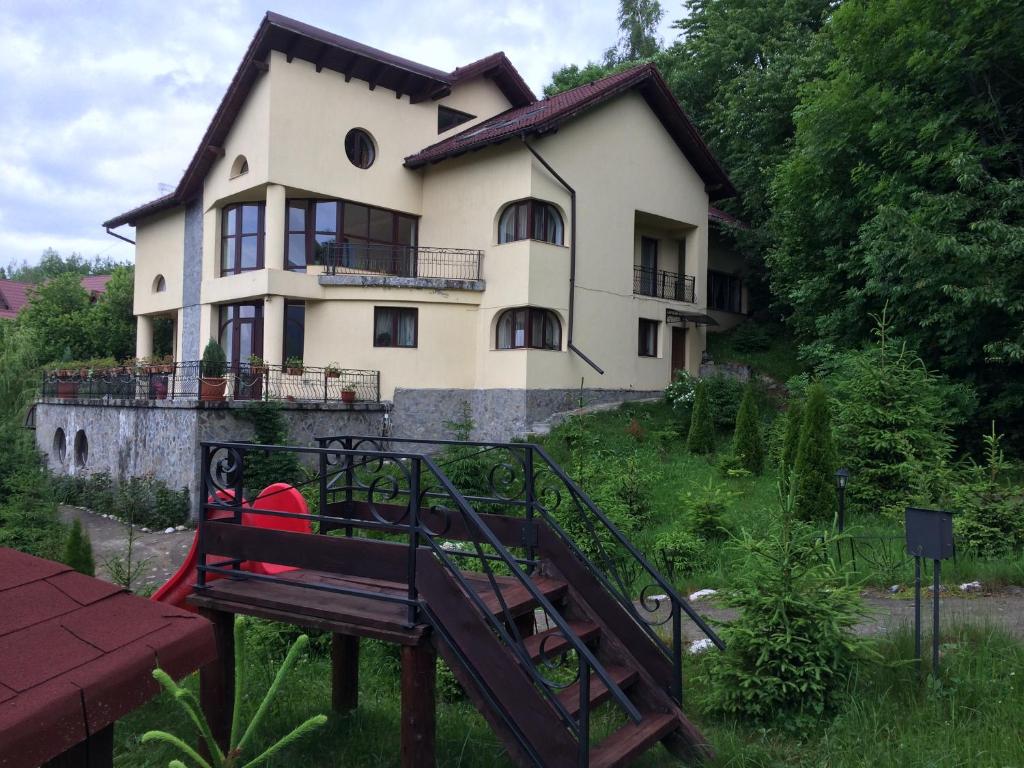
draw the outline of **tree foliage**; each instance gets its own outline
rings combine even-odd
[[[9,263],[7,267],[0,267],[0,279],[5,279],[36,284],[40,284],[53,278],[68,274],[80,276],[101,275],[112,274],[116,269],[125,265],[108,258],[97,256],[90,260],[74,252],[69,257],[61,257],[59,253],[49,248],[42,253],[38,264],[30,264],[26,261]]]
[[[764,441],[761,426],[761,420],[757,404],[757,396],[754,384],[752,380],[746,387],[738,412],[735,427],[733,451],[737,460],[742,467],[753,474],[761,474],[764,467]]]
[[[785,418],[785,429],[780,461],[780,481],[784,492],[788,493],[790,483],[798,449],[803,417],[803,410],[802,401],[797,397],[791,395]]]
[[[704,380],[697,382],[689,430],[686,442],[687,452],[697,454],[709,454],[714,452],[715,444],[714,418],[708,390],[708,383]]]
[[[819,383],[809,387],[791,484],[791,492],[794,498],[794,513],[798,519],[808,521],[832,520],[835,514],[837,502],[834,481],[834,474],[838,466],[832,430],[829,400],[824,386]]]
[[[91,542],[88,535],[84,532],[80,520],[74,519],[65,546],[63,562],[80,573],[90,576],[95,576],[95,568]]]
[[[658,0],[620,0],[618,15],[620,38],[617,46],[609,49],[605,55],[605,63],[613,65],[624,62],[634,62],[652,57],[661,50],[661,42],[657,36],[657,28],[665,14]]]

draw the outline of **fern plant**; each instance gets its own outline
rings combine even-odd
[[[267,692],[248,725],[243,731],[241,717],[246,661],[244,619],[236,617],[234,627],[235,657],[235,677],[233,710],[228,751],[223,751],[217,742],[194,694],[178,685],[168,674],[158,667],[153,672],[153,676],[180,706],[190,721],[194,724],[210,755],[209,759],[204,758],[182,738],[161,730],[148,731],[142,737],[142,743],[164,742],[176,748],[195,766],[202,768],[251,768],[267,761],[285,747],[326,723],[327,717],[321,714],[309,718],[253,758],[246,761],[254,736],[268,713],[271,703],[310,640],[305,634],[299,636],[292,645]],[[190,768],[188,763],[175,759],[170,762],[168,768]]]

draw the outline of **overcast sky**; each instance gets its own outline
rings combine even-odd
[[[35,262],[45,248],[131,260],[133,248],[105,234],[100,222],[168,191],[157,186],[177,184],[265,11],[269,9],[427,65],[447,70],[503,49],[538,95],[553,71],[563,64],[597,59],[617,39],[616,0],[449,0],[403,2],[399,0],[302,2],[289,0],[219,0],[200,2],[189,0],[1,0],[0,5],[0,265],[25,259]],[[681,15],[681,2],[662,2],[667,11],[661,36],[674,40],[671,21]]]

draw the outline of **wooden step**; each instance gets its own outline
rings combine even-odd
[[[591,750],[589,764],[590,768],[610,768],[624,765],[645,752],[648,748],[678,727],[679,723],[673,714],[647,714],[641,722],[637,724],[630,722],[610,735],[599,745]]]
[[[557,658],[560,654],[570,650],[572,646],[556,626],[542,632],[524,638],[523,643],[532,661],[537,662],[541,660],[542,653],[549,661]],[[570,630],[585,643],[593,642],[600,634],[600,629],[598,625],[584,621],[573,621],[568,623]]]
[[[575,717],[581,709],[579,680],[558,694],[558,698],[567,711]],[[635,669],[619,666],[606,666],[605,668],[611,678],[618,686],[624,690],[634,683],[638,678],[638,673]],[[594,707],[608,699],[612,694],[604,683],[593,671],[590,677],[590,706],[592,711]]]
[[[529,613],[537,607],[536,601],[526,587],[509,577],[499,577],[498,582],[502,596],[510,614],[514,617]],[[463,576],[469,581],[489,610],[497,616],[502,614],[502,607],[490,581],[482,574],[464,572]],[[558,603],[567,593],[567,585],[565,581],[544,577],[533,577],[532,581],[539,591],[552,603]]]

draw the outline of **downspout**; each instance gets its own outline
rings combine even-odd
[[[136,245],[135,241],[121,235],[113,231],[108,227],[105,228],[106,233],[114,237],[133,245]]]
[[[574,319],[576,276],[576,235],[577,231],[576,208],[576,192],[565,180],[527,141],[525,134],[521,134],[521,139],[524,145],[541,164],[568,192],[570,196],[570,224],[571,228],[570,245],[570,268],[567,329],[567,347],[602,376],[606,372],[600,367],[588,356],[574,344]]]

